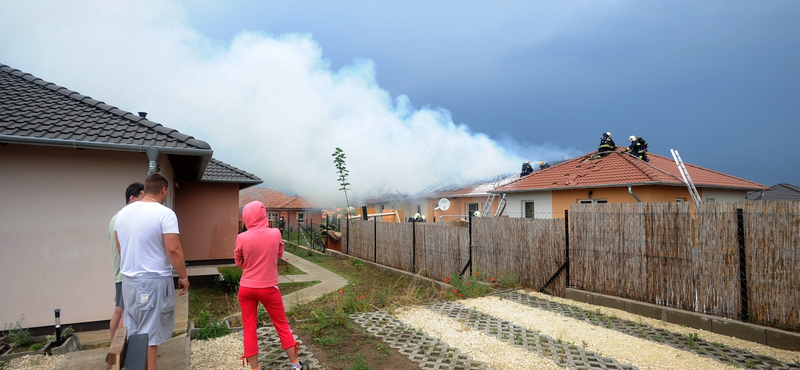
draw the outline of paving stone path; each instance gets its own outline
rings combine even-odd
[[[409,358],[413,362],[420,363],[420,367],[424,369],[482,370],[489,369],[484,363],[474,360],[469,356],[462,353],[456,348],[451,347],[435,338],[407,326],[384,311],[357,313],[349,317],[370,333]]]
[[[454,302],[442,302],[430,306],[429,309],[439,314],[458,320],[467,326],[515,346],[520,347],[529,352],[533,352],[544,358],[550,359],[558,365],[574,369],[621,369],[628,370],[637,369],[637,367],[620,363],[616,360],[586,350],[580,346],[562,341],[515,324],[469,308]]]
[[[259,348],[259,354],[258,356],[260,368],[269,369],[285,368],[289,361],[288,356],[281,346],[280,339],[272,324],[257,329]],[[319,361],[315,358],[306,345],[305,345],[295,335],[295,339],[298,344],[298,348],[300,353],[299,357],[301,362],[310,364],[312,368],[318,368]]]
[[[602,312],[585,310],[574,306],[551,301],[517,292],[499,294],[501,298],[532,307],[552,312],[597,326],[624,333],[633,336],[664,344],[680,350],[688,351],[699,356],[709,357],[726,364],[741,368],[762,369],[800,369],[796,363],[785,363],[771,357],[754,354],[745,350],[725,347],[720,344],[706,341],[701,338],[693,338],[690,345],[690,338],[686,335],[647,325],[602,314]]]

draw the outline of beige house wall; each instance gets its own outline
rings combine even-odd
[[[111,248],[108,233],[109,219],[124,206],[124,190],[133,181],[143,182],[147,174],[148,161],[145,154],[112,151],[82,150],[41,146],[8,144],[0,146],[0,247],[2,254],[0,265],[0,323],[14,323],[24,314],[24,325],[30,327],[53,325],[54,309],[61,308],[63,324],[108,320],[113,310],[114,293]],[[158,158],[162,174],[172,179],[172,168],[165,155]]]

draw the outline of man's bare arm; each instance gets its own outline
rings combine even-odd
[[[188,277],[185,265],[185,261],[183,252],[179,237],[179,234],[163,234],[163,239],[166,251],[171,264],[177,273],[179,278],[178,286],[181,288],[180,296],[184,294],[188,291],[189,286]]]
[[[120,256],[121,254],[121,249],[119,240],[117,232],[115,230],[115,238],[117,251]]]

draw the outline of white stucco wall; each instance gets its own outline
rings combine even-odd
[[[111,250],[108,232],[109,219],[125,205],[124,194],[125,188],[134,181],[143,182],[147,174],[148,161],[145,154],[111,151],[85,150],[9,144],[0,147],[0,249],[0,282],[0,323],[13,323],[25,314],[24,326],[31,327],[54,325],[54,308],[62,309],[62,324],[108,320],[113,312],[114,293]],[[160,172],[172,180],[172,166],[163,154],[159,159]]]
[[[706,201],[709,198],[713,198],[716,202],[727,201],[742,201],[746,200],[747,191],[739,190],[719,189],[703,188],[698,190],[702,200]]]
[[[506,195],[507,205],[504,214],[514,218],[523,218],[524,214],[523,203],[533,201],[534,205],[535,218],[552,218],[552,193],[548,191],[539,191],[541,192],[511,193]]]

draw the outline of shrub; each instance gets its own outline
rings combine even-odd
[[[21,327],[24,320],[24,313],[20,319],[14,324],[8,324],[4,325],[4,329],[7,333],[8,342],[16,344],[16,346],[21,347],[29,345],[34,342],[33,336],[30,331],[26,328]]]
[[[236,266],[235,267],[231,266],[232,267],[219,267],[218,270],[220,272],[220,276],[218,279],[218,286],[227,291],[232,292],[238,292],[240,281],[244,270],[240,267]]]
[[[32,345],[31,345],[29,349],[29,351],[36,351],[44,348],[44,345],[40,343],[36,343]]]
[[[232,331],[226,326],[224,322],[216,322],[214,323],[209,323],[200,329],[195,335],[195,339],[202,340],[206,340],[210,339],[224,336],[230,334]]]

